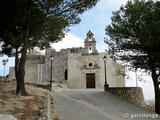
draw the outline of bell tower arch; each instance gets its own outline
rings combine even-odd
[[[97,53],[96,44],[95,38],[93,37],[94,35],[89,29],[89,32],[87,34],[87,39],[86,37],[84,44],[85,42],[85,47],[88,51],[88,53]]]

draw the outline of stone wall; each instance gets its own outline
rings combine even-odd
[[[0,76],[0,82],[2,81],[6,81],[4,82],[9,81],[11,81],[7,79],[9,78],[2,76]]]
[[[105,73],[104,69],[105,69],[103,57],[106,56],[107,57],[106,64],[106,78],[108,83],[110,87],[117,87],[116,84],[115,71],[114,62],[110,57],[108,53],[107,52],[105,53],[100,53],[99,55],[99,59],[100,73],[100,78],[99,78],[101,81],[101,87],[103,88],[104,87],[105,77]]]
[[[48,92],[45,97],[46,97],[44,101],[42,103],[41,110],[38,116],[35,117],[35,120],[50,120],[50,111],[51,113],[50,108],[50,103],[51,105],[50,100],[50,96],[51,96],[49,92]]]
[[[43,83],[42,79],[43,75],[43,73],[42,75],[43,71],[44,67],[43,68],[45,61],[45,56],[41,55],[27,55],[27,59],[25,65],[25,81],[26,83],[41,84]],[[15,78],[15,72],[14,67],[11,67],[9,71],[9,80],[14,80]]]
[[[116,86],[119,87],[124,87],[125,85],[125,79],[124,81],[125,73],[125,68],[121,65],[115,62],[114,63],[115,72],[116,80]]]
[[[68,78],[67,82],[69,86],[69,88],[75,88],[73,89],[78,88],[85,88],[85,87],[82,80],[81,75],[82,77],[81,68],[80,70],[81,66],[81,62],[79,62],[83,60],[81,56],[81,54],[69,54],[68,61]]]
[[[26,64],[24,65],[29,66],[37,64],[44,64],[45,62],[45,56],[43,55],[27,55],[27,57]]]
[[[62,49],[61,51],[57,52],[53,49],[46,49],[45,57],[44,55],[27,55],[27,58],[25,66],[25,82],[27,83],[42,84],[47,84],[50,82],[51,76],[51,55],[53,56],[52,73],[52,81],[54,81],[58,83],[66,83],[72,88],[86,88],[86,74],[89,73],[95,73],[95,80],[96,88],[103,88],[105,79],[104,78],[105,73],[104,70],[104,61],[103,59],[104,55],[107,56],[106,66],[107,72],[106,70],[107,80],[110,87],[123,87],[125,86],[124,81],[124,76],[123,76],[117,72],[116,74],[116,69],[119,70],[124,70],[124,69],[121,65],[116,63],[110,56],[108,52],[100,53],[87,53],[87,48],[83,48],[79,47],[81,48],[74,48]],[[15,75],[14,68],[10,68],[9,79],[15,79]],[[91,66],[88,65],[91,64]]]
[[[73,53],[73,54],[78,53],[85,53],[87,52],[85,48],[81,48],[81,47],[79,48],[72,48],[62,49],[58,52],[57,52],[53,49],[47,49],[45,55],[45,66],[43,72],[43,77],[44,75],[43,80],[44,78],[47,82],[50,78],[50,71],[51,67],[50,66],[51,62],[50,57],[52,54],[53,58],[52,74],[52,80],[56,82],[62,82],[66,81],[65,78],[65,72],[68,71],[68,54]]]
[[[115,72],[116,72],[116,68],[115,64],[117,64],[117,63],[110,58],[107,52],[103,53],[96,53],[84,54],[78,53],[80,54],[74,54],[72,53],[68,54],[68,79],[67,81],[70,88],[86,88],[86,74],[89,73],[95,73],[95,82],[96,88],[102,88],[104,87],[105,77],[104,79],[105,74],[104,67],[104,61],[103,59],[104,55],[107,56],[106,67],[106,75],[108,83],[110,87],[123,87],[125,86],[124,81],[124,75],[123,77],[120,73],[118,76],[119,76],[119,79],[115,79],[118,78],[115,76],[117,76]],[[92,64],[92,66],[89,66],[89,64]],[[121,69],[125,69],[123,68],[121,67]],[[118,64],[120,67],[121,65]]]
[[[143,93],[142,88],[138,87],[117,87],[119,88],[112,87],[111,89],[110,87],[108,91],[115,95],[120,97],[130,102],[142,107],[145,107],[145,103]]]

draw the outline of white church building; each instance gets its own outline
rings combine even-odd
[[[25,76],[25,82],[37,84],[46,84],[50,82],[51,76],[51,61],[50,56],[53,56],[52,73],[52,80],[55,82],[65,84],[70,88],[104,88],[105,78],[105,66],[106,68],[106,78],[107,82],[109,85],[109,87],[124,87],[125,85],[125,81],[124,77],[125,73],[124,67],[111,58],[111,54],[109,52],[105,52],[99,53],[96,48],[96,41],[92,32],[90,31],[86,34],[86,38],[84,41],[84,47],[73,48],[61,49],[58,53],[56,50],[52,49],[46,49],[46,51],[45,55],[31,55],[33,54],[27,55],[27,58],[25,68],[26,73]],[[9,79],[15,79],[14,74],[14,68],[11,68],[10,71],[9,75]],[[106,66],[104,65],[104,61],[103,57],[105,56],[107,57],[106,62]]]

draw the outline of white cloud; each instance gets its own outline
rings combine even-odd
[[[118,8],[122,5],[125,5],[126,4],[128,0],[102,0],[98,3],[100,4],[97,4],[98,7],[97,8],[102,10],[106,9],[110,9],[114,10]],[[100,5],[100,9],[99,7]],[[111,11],[110,10],[110,12],[111,12]]]
[[[84,40],[83,40],[80,38],[70,33],[66,33],[65,37],[60,41],[56,43],[51,43],[51,48],[56,50],[57,51],[61,51],[59,50],[69,48],[76,47],[84,47]],[[45,54],[45,50],[40,50],[39,48],[35,47],[34,50],[42,53]]]
[[[86,41],[70,33],[67,33],[65,37],[66,38],[61,39],[63,40],[58,42],[59,43],[53,43],[52,45],[52,49],[53,47],[56,51],[60,51],[62,49],[76,47],[84,47],[84,41]],[[104,52],[106,48],[106,44],[103,42],[98,42],[97,45],[97,50],[100,52]]]
[[[83,47],[84,45],[84,40],[83,40],[76,36],[70,33],[67,33],[65,37],[66,38],[61,39],[63,40],[58,42],[59,43],[53,43],[52,45],[52,49],[53,47],[56,51],[60,51],[60,49],[68,48],[77,47]]]
[[[122,5],[123,3],[123,5],[127,3],[128,0],[107,0],[109,4],[110,5]],[[105,0],[105,1],[106,1],[106,0]]]

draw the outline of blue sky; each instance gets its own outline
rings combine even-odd
[[[86,32],[87,34],[88,30],[91,30],[94,34],[94,36],[97,42],[97,46],[100,50],[101,47],[101,51],[105,51],[104,50],[107,46],[104,44],[105,30],[106,25],[109,25],[111,22],[112,11],[115,11],[119,9],[121,5],[126,3],[128,1],[126,0],[100,0],[100,2],[93,8],[84,13],[80,16],[81,20],[81,23],[73,26],[69,29],[72,30],[69,32],[80,38],[84,40],[86,36]]]

